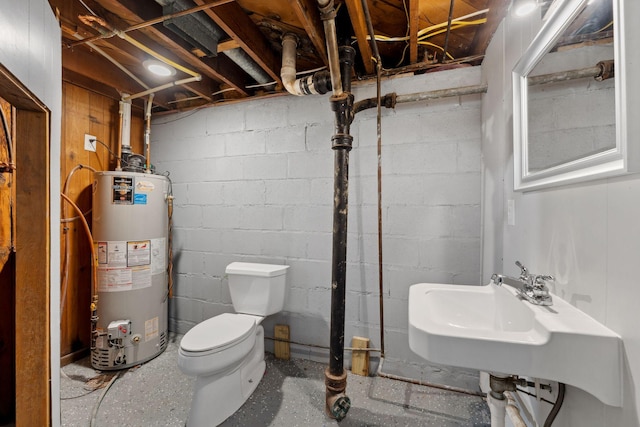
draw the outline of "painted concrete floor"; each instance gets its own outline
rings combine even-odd
[[[348,374],[347,393],[353,403],[346,418],[339,423],[324,414],[324,364],[300,359],[281,361],[267,354],[267,367],[265,375],[254,393],[241,409],[223,423],[223,427],[296,426],[417,426],[452,427],[490,427],[490,413],[483,398],[376,377],[365,377]],[[61,389],[62,425],[66,427],[81,426],[184,426],[188,415],[194,379],[181,373],[177,366],[177,350],[181,336],[172,334],[167,350],[150,362],[121,372],[106,394],[104,385],[112,378],[113,372],[102,373],[91,368],[89,358],[63,367],[61,375]]]

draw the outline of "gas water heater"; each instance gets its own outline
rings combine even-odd
[[[93,190],[93,237],[98,259],[98,301],[91,349],[92,367],[101,370],[113,370],[125,368],[150,360],[164,351],[167,345],[168,317],[168,199],[170,191],[169,179],[164,176],[146,173],[121,171],[96,172]]]

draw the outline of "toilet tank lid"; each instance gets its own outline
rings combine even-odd
[[[258,263],[233,262],[226,267],[225,274],[250,275],[250,276],[273,277],[283,275],[290,266],[287,265],[262,264]]]

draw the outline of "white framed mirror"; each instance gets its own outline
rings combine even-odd
[[[636,147],[631,147],[632,141],[628,138],[626,117],[630,104],[627,94],[624,23],[620,18],[623,14],[625,0],[556,0],[548,11],[541,29],[513,69],[514,181],[515,190],[525,191],[623,174],[640,170]]]

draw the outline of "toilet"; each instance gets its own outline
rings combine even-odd
[[[253,263],[233,262],[226,267],[231,298],[236,313],[226,313],[213,317],[198,324],[186,333],[182,339],[178,353],[178,366],[184,374],[196,376],[195,388],[187,426],[193,427],[218,425],[238,410],[253,392],[261,379],[265,370],[264,351],[264,331],[261,323],[264,317],[281,311],[284,306],[286,273],[289,266]]]

